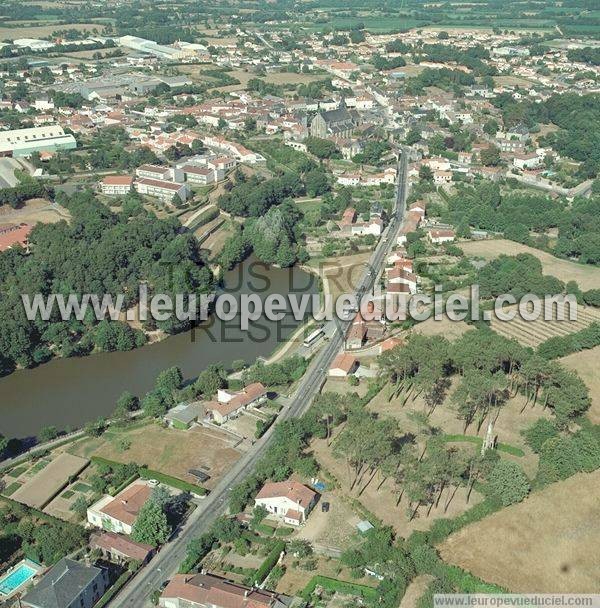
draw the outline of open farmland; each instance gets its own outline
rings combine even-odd
[[[486,581],[495,583],[514,592],[598,593],[598,546],[600,542],[600,524],[598,518],[598,495],[592,489],[600,485],[600,470],[589,474],[579,474],[534,494],[523,502],[509,507],[450,536],[439,548],[444,561],[460,566]]]
[[[582,330],[593,322],[600,322],[600,309],[577,305],[577,320],[569,321],[568,308],[564,320],[546,320],[542,318],[534,321],[527,321],[517,316],[509,321],[502,321],[494,317],[491,322],[491,328],[499,334],[508,338],[514,339],[523,345],[535,348],[550,337],[561,337]]]
[[[491,239],[486,240],[461,242],[457,244],[467,256],[475,256],[490,260],[503,254],[513,256],[522,253],[528,253],[535,256],[541,261],[544,274],[552,275],[564,282],[576,281],[582,290],[596,289],[600,288],[600,267],[580,264],[555,257],[548,253],[519,243],[504,239]]]
[[[65,27],[55,23],[51,23],[46,25],[27,27],[11,27],[7,25],[0,27],[0,40],[12,40],[24,38],[31,38],[35,39],[42,38],[46,38],[56,31]],[[95,28],[99,30],[102,29],[102,25],[95,23],[78,23],[74,24],[68,24],[68,29],[80,31],[90,31]]]

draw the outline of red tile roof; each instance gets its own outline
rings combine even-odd
[[[269,482],[264,485],[256,497],[256,499],[263,499],[285,497],[297,504],[307,508],[317,495],[313,490],[302,484],[294,481],[283,481],[281,482]]]
[[[171,580],[161,595],[162,598],[179,598],[195,605],[205,606],[209,605],[218,608],[283,608],[283,604],[277,598],[276,594],[261,590],[248,588],[209,574],[198,574],[194,575],[176,574]]]
[[[332,364],[330,369],[342,369],[345,373],[349,373],[353,369],[356,364],[356,359],[351,355],[346,353],[342,353],[337,355]]]
[[[141,508],[151,495],[151,488],[144,484],[137,483],[131,486],[122,492],[111,502],[101,509],[101,512],[128,525],[133,525]]]
[[[18,224],[20,225],[12,224],[0,225],[0,251],[4,251],[18,244],[25,248],[28,246],[28,237],[33,227],[32,225],[24,223]]]
[[[130,186],[133,182],[133,177],[126,175],[117,175],[113,176],[106,176],[102,181],[103,184],[108,185],[128,185]]]
[[[94,533],[90,539],[90,546],[93,548],[99,548],[107,551],[116,552],[128,558],[141,561],[145,561],[154,550],[151,545],[135,542],[127,537],[111,532],[105,532],[101,533]]]

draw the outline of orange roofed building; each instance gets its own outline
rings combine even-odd
[[[168,608],[286,608],[286,604],[281,601],[276,593],[266,591],[261,589],[249,588],[226,580],[210,574],[198,573],[200,574],[178,574],[173,577],[162,593],[159,599],[159,607]]]
[[[146,484],[142,482],[134,482],[115,497],[106,495],[87,509],[87,521],[94,526],[112,532],[130,535],[140,510],[144,504],[150,497],[152,489]]]
[[[265,387],[262,383],[257,382],[248,385],[242,391],[236,392],[231,392],[228,390],[220,389],[217,394],[217,401],[213,401],[207,402],[205,409],[211,416],[214,421],[221,424],[234,417],[252,405],[257,405],[267,399],[267,391]]]
[[[305,522],[310,511],[316,503],[318,498],[318,494],[306,486],[298,482],[292,481],[284,481],[282,482],[270,482],[265,484],[255,498],[255,506],[262,506],[272,515],[288,524],[298,526]]]
[[[33,226],[26,223],[22,223],[20,224],[10,224],[0,225],[0,251],[5,251],[15,246],[20,246],[28,251],[29,247],[29,243],[28,238]]]

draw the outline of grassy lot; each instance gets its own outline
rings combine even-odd
[[[18,223],[22,222],[31,223],[54,223],[66,219],[70,219],[70,215],[68,211],[62,207],[55,204],[50,209],[50,202],[44,199],[30,199],[21,209],[14,209],[6,205],[0,206],[0,223]]]
[[[360,254],[330,258],[323,260],[311,261],[310,264],[323,279],[324,292],[332,295],[334,299],[342,294],[354,292],[359,281],[365,270],[365,263],[370,257],[370,253],[360,253]]]
[[[587,413],[587,417],[595,424],[600,424],[600,377],[598,374],[598,363],[600,356],[600,346],[594,348],[578,352],[559,359],[559,362],[566,368],[577,372],[590,390],[591,402],[591,406]]]
[[[514,256],[520,253],[529,253],[537,257],[542,263],[543,272],[556,277],[565,283],[572,280],[576,281],[582,290],[596,289],[600,288],[600,268],[595,266],[581,264],[557,258],[546,252],[505,239],[489,239],[491,240],[472,241],[457,243],[467,256],[475,256],[490,260],[495,258],[502,254]]]
[[[598,503],[597,493],[593,490],[600,482],[600,470],[589,474],[579,474],[559,483],[555,483],[518,504],[507,508],[463,529],[450,537],[440,546],[441,557],[447,562],[458,565],[486,581],[498,584],[514,592],[593,593],[598,592],[598,557],[597,548],[600,542],[600,528],[597,515]]]
[[[383,481],[378,473],[368,484],[368,480],[356,485],[354,489],[350,490],[351,477],[346,462],[342,459],[336,459],[332,453],[332,447],[327,445],[327,440],[313,440],[311,445],[314,455],[321,466],[331,473],[336,479],[340,485],[340,491],[351,500],[356,500],[364,509],[373,514],[385,524],[393,527],[400,536],[407,537],[415,530],[425,530],[429,529],[434,520],[440,517],[454,517],[461,514],[466,510],[481,500],[481,496],[473,491],[468,505],[466,501],[467,489],[462,487],[457,491],[446,512],[444,512],[445,498],[451,494],[453,490],[449,488],[445,490],[438,507],[431,510],[429,518],[425,516],[425,509],[420,517],[416,517],[410,523],[406,515],[406,510],[408,506],[408,498],[404,494],[398,503],[398,494],[391,479]]]
[[[550,413],[539,404],[534,407],[525,406],[524,396],[517,395],[502,406],[494,426],[494,430],[499,442],[508,447],[499,451],[504,458],[513,460],[523,467],[528,476],[533,476],[537,470],[538,457],[525,444],[521,431],[541,417],[551,419]],[[451,397],[458,384],[458,378],[454,377],[445,401],[430,414],[429,421],[432,427],[443,431],[450,439],[456,435],[457,441],[451,442],[457,448],[470,451],[479,449],[479,438],[483,438],[486,428],[487,422],[483,424],[479,431],[474,423],[470,425],[465,434],[463,421],[457,418],[454,405],[452,404]],[[367,408],[381,416],[391,416],[397,419],[403,432],[414,433],[420,446],[424,448],[424,439],[420,434],[420,429],[410,417],[409,413],[428,411],[424,399],[420,396],[402,406],[400,400],[395,398],[391,399],[389,390],[386,386],[369,404]],[[521,451],[526,454],[517,456]]]
[[[208,467],[211,478],[205,485],[211,489],[219,478],[239,457],[239,452],[231,446],[231,441],[227,435],[216,430],[200,428],[193,428],[188,431],[164,428],[156,424],[151,423],[141,427],[108,432],[98,439],[84,439],[72,447],[71,451],[75,454],[84,454],[89,457],[93,455],[124,463],[134,462],[165,474],[193,483],[198,481],[187,472],[193,468]],[[121,451],[118,445],[124,438],[131,442],[129,449]]]

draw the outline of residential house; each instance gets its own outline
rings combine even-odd
[[[85,565],[65,557],[58,561],[43,577],[35,586],[20,599],[20,605],[29,608],[92,608],[104,593],[109,585],[108,572],[103,568]]]
[[[523,170],[539,168],[542,164],[542,160],[540,156],[534,152],[529,153],[524,153],[522,154],[518,153],[514,155],[513,164],[516,168]]]
[[[432,244],[441,244],[447,242],[452,242],[456,239],[455,231],[450,229],[430,229],[427,236]]]
[[[163,418],[172,428],[183,430],[189,429],[194,423],[204,416],[204,408],[202,402],[193,402],[191,403],[181,403],[170,409]]]
[[[102,194],[113,196],[121,196],[126,195],[131,191],[133,183],[133,177],[126,175],[115,175],[113,176],[106,176],[99,183]]]
[[[288,481],[278,482],[268,482],[260,490],[255,499],[255,506],[262,506],[272,515],[290,525],[300,525],[306,521],[307,516],[318,500],[318,494],[303,484],[293,481]]]
[[[351,354],[341,353],[336,356],[329,369],[329,376],[334,377],[346,377],[353,374],[358,367],[359,363]]]
[[[130,535],[140,510],[151,494],[151,488],[145,483],[137,481],[133,483],[115,497],[106,495],[87,509],[87,521],[94,526],[109,531]]]
[[[257,382],[248,385],[241,391],[237,392],[233,392],[224,389],[220,389],[217,394],[217,401],[212,401],[205,404],[206,410],[211,416],[216,423],[221,424],[234,417],[249,407],[261,403],[267,399],[267,391],[262,383]]]
[[[92,533],[89,543],[91,548],[99,550],[104,558],[114,563],[122,565],[130,561],[144,564],[148,562],[155,553],[155,548],[150,545],[136,542],[125,536],[111,532]]]
[[[387,275],[388,285],[397,283],[407,285],[411,294],[417,293],[418,276],[402,267],[396,266],[387,271]]]
[[[159,598],[159,605],[163,608],[286,608],[286,604],[279,600],[279,596],[275,593],[255,588],[251,588],[240,585],[210,574],[198,573],[196,574],[177,574],[173,576]]]

